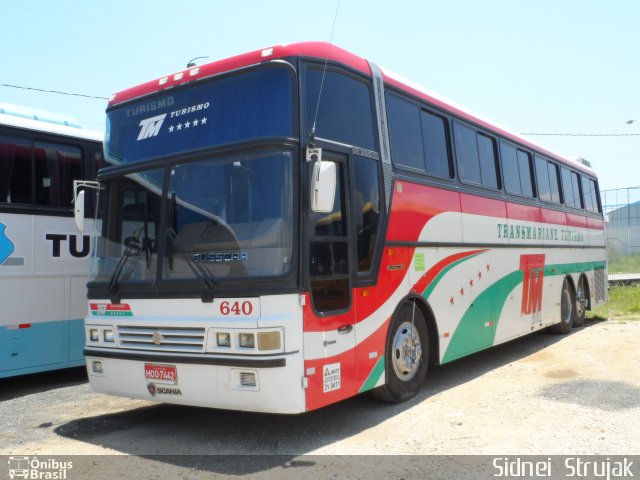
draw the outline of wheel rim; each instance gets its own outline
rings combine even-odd
[[[562,322],[566,324],[570,324],[572,320],[573,310],[571,295],[568,285],[567,286],[566,281],[562,292],[561,313],[562,318]]]
[[[586,308],[586,299],[584,295],[584,290],[582,280],[579,283],[578,288],[576,294],[576,314],[579,318],[583,318]]]
[[[422,351],[420,337],[417,328],[409,322],[403,322],[397,330],[393,340],[392,364],[395,372],[398,378],[403,381],[409,381],[416,375],[422,356]]]

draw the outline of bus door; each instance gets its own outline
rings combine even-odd
[[[310,303],[305,310],[305,331],[311,334],[305,336],[306,368],[309,385],[308,406],[320,406],[354,395],[357,391],[355,361],[355,310],[352,299],[352,245],[349,216],[349,172],[347,164],[348,155],[322,150],[322,163],[315,159],[307,162],[310,189],[309,212],[307,225],[308,253],[306,269],[310,294]],[[320,176],[324,176],[322,182],[335,180],[335,188],[330,188],[332,198],[312,199]]]

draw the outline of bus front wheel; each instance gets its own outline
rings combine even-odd
[[[377,388],[372,392],[375,397],[386,402],[398,403],[406,400],[416,395],[426,376],[429,356],[429,343],[428,332],[424,315],[414,302],[405,302],[393,317],[389,330],[385,352],[385,384]]]

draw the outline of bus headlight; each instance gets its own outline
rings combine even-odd
[[[91,330],[90,328],[90,333],[89,338],[90,336],[90,341],[94,342],[98,342],[99,340],[99,330],[97,329],[92,328]]]
[[[104,333],[104,341],[107,342],[115,342],[115,340],[114,331],[111,329],[105,329],[103,333]]]
[[[258,350],[278,350],[281,348],[280,335],[280,331],[274,331],[270,332],[258,332]]]
[[[239,336],[239,341],[240,347],[247,348],[255,348],[255,337],[253,333],[240,333]]]

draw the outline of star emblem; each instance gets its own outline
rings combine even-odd
[[[200,123],[203,125],[205,125],[207,123],[207,119],[208,118],[204,117],[202,118]]]
[[[176,128],[178,129],[176,130],[180,130],[182,129],[182,125],[183,124],[179,123]]]
[[[168,129],[168,130],[171,134],[174,130],[175,128],[172,124]]]
[[[451,296],[450,300],[449,300],[451,305],[455,305],[454,304],[455,301],[453,296]]]
[[[189,128],[191,124],[190,123],[188,120],[187,122],[185,122],[184,126],[186,127],[184,128]]]
[[[463,296],[464,296],[464,289],[462,286],[460,290],[460,295]]]
[[[194,127],[195,125],[197,128],[199,121],[198,119],[194,119],[192,123]]]

